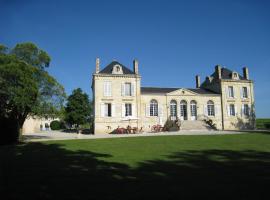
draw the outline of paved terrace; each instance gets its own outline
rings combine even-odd
[[[156,136],[181,135],[214,135],[235,134],[241,134],[246,132],[234,131],[218,131],[210,130],[212,131],[191,130],[181,130],[183,131],[171,132],[165,132],[151,133],[147,132],[134,134],[99,134],[95,135],[89,134],[84,134],[70,133],[58,131],[46,131],[28,134],[27,133],[23,135],[24,141],[29,142],[38,141],[59,140],[83,139],[91,139],[108,138],[112,138],[133,137],[139,137],[152,136]]]

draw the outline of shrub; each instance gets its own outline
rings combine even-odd
[[[51,130],[59,130],[65,128],[64,123],[56,120],[52,121],[50,124]]]

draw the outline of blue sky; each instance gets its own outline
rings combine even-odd
[[[90,1],[72,0],[66,1],[48,0],[44,1],[34,0],[0,0],[0,43],[12,47],[17,43],[31,41],[49,53],[52,59],[51,65],[48,70],[65,87],[68,94],[75,88],[80,87],[91,96],[91,76],[95,67],[95,58],[100,57],[102,68],[114,59],[127,66],[132,67],[132,60],[136,57],[139,61],[139,69],[142,79],[142,86],[173,87],[195,87],[195,74],[200,74],[202,80],[213,72],[215,64],[219,64],[242,73],[242,66],[249,66],[250,78],[255,80],[255,92],[257,117],[270,117],[270,11],[270,1],[250,0],[229,0],[219,1],[199,0],[181,1],[157,0],[141,1],[137,0],[113,1],[106,0]]]

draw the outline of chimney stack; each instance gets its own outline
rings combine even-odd
[[[217,75],[217,79],[221,79],[221,66],[220,65],[216,65],[215,70]]]
[[[138,74],[138,62],[135,58],[133,61],[133,69],[135,74]]]
[[[250,80],[249,79],[249,72],[247,67],[244,67],[243,70],[243,75],[244,79]]]
[[[196,88],[200,88],[200,76],[198,75],[196,75]]]
[[[98,58],[96,58],[96,69],[95,73],[99,73],[100,69],[100,59]]]

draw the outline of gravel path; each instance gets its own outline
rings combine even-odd
[[[38,141],[59,140],[82,139],[88,139],[109,138],[114,138],[129,137],[133,137],[154,136],[158,136],[179,135],[214,135],[235,134],[241,134],[245,132],[231,131],[210,131],[190,130],[188,131],[184,130],[186,131],[170,132],[149,133],[146,132],[137,134],[96,134],[98,135],[85,134],[69,133],[58,131],[46,131],[28,134],[23,134],[24,141],[29,142]]]

